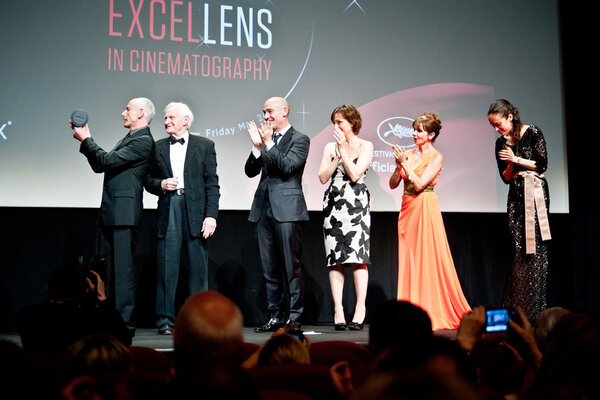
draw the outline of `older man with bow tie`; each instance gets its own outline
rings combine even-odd
[[[156,315],[159,334],[173,334],[175,318],[175,297],[179,274],[181,253],[184,247],[188,270],[188,296],[200,291],[208,289],[208,258],[206,241],[215,231],[217,224],[218,206],[220,197],[218,180],[216,155],[214,142],[208,139],[190,134],[188,130],[192,124],[194,116],[189,107],[183,103],[173,102],[166,106],[164,112],[165,129],[169,137],[157,141],[155,159],[145,183],[146,190],[158,196],[158,213],[157,284]]]

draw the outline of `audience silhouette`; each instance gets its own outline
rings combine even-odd
[[[98,274],[77,262],[66,262],[57,266],[51,275],[47,287],[48,302],[44,303],[26,306],[21,309],[18,318],[18,328],[23,348],[28,352],[45,356],[54,357],[62,355],[69,345],[89,334],[106,333],[114,336],[125,344],[130,345],[132,341],[129,331],[122,319],[113,306],[106,298],[104,287],[104,283]]]
[[[319,342],[314,352],[319,362],[312,361],[311,340],[290,336],[287,327],[279,330],[244,361],[243,317],[240,310],[228,297],[213,291],[203,291],[188,298],[178,312],[173,339],[173,357],[168,359],[161,353],[161,366],[154,370],[148,365],[135,367],[134,357],[153,357],[131,346],[130,336],[117,338],[107,331],[128,332],[124,323],[115,325],[112,312],[104,311],[98,283],[91,285],[88,271],[73,264],[62,264],[54,272],[48,285],[49,303],[25,309],[21,312],[20,331],[23,347],[7,341],[0,341],[3,388],[20,390],[19,398],[112,399],[172,398],[177,399],[359,399],[504,399],[527,400],[577,398],[582,399],[600,398],[600,389],[596,383],[600,353],[600,324],[596,315],[557,307],[548,308],[539,314],[534,325],[518,309],[506,333],[485,333],[485,307],[477,306],[464,316],[454,338],[432,331],[430,318],[423,309],[406,301],[390,300],[380,304],[370,318],[368,346],[342,341]],[[38,368],[44,356],[54,361],[55,371],[44,376]],[[65,324],[52,332],[31,330],[41,325],[65,320]],[[352,373],[365,375],[357,379]],[[69,323],[64,319],[75,315]]]
[[[176,317],[174,335],[174,353],[175,387],[178,398],[187,399],[254,399],[258,396],[240,363],[243,343],[243,318],[240,310],[228,297],[213,291],[202,291],[188,298],[180,309]]]

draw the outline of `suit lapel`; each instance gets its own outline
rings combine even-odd
[[[159,152],[160,162],[164,165],[165,165],[168,172],[169,177],[173,176],[170,159],[170,144],[168,139],[164,140],[160,142]]]
[[[276,146],[276,147],[280,155],[286,154],[293,142],[293,136],[295,132],[293,128],[294,127],[290,127],[286,133],[281,138]],[[266,170],[270,169],[273,163],[275,162],[274,159],[268,156],[265,146],[262,146],[261,153],[262,151],[262,155],[266,161],[262,167]],[[265,174],[268,175],[268,173]]]
[[[198,149],[197,142],[195,138],[190,134],[189,137],[189,141],[188,146],[186,152],[184,164],[184,175],[186,170],[190,170],[188,168],[188,164],[192,162],[194,156]],[[190,166],[189,168],[194,168]]]
[[[125,142],[126,140],[130,140],[130,136],[125,136],[117,143],[113,149],[113,151],[115,151],[119,149]]]
[[[284,152],[288,150],[290,145],[292,141],[292,137],[295,131],[294,131],[293,127],[290,127],[288,131],[281,138],[278,143],[277,148],[281,151],[279,152]]]
[[[117,150],[133,138],[136,137],[143,135],[149,132],[149,127],[144,127],[146,128],[141,128],[133,133],[129,132],[128,133],[124,138],[120,140],[114,148],[113,150]]]

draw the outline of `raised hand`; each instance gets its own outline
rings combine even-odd
[[[273,128],[270,121],[264,121],[261,123],[261,127],[258,131],[262,140],[263,145],[264,144],[268,144],[272,141],[273,133]]]
[[[262,141],[261,136],[257,127],[253,120],[249,125],[248,127],[248,131],[249,135],[254,147],[258,149],[260,149],[262,145]]]
[[[70,125],[73,130],[73,137],[77,140],[81,142],[87,138],[91,137],[91,134],[89,128],[87,124],[82,127],[78,127],[74,126],[70,121]]]
[[[338,126],[334,126],[334,138],[336,145],[336,153],[339,154],[340,150],[345,151],[347,151],[348,142],[347,141],[345,135]]]
[[[406,163],[408,159],[408,154],[403,147],[401,147],[397,145],[393,145],[392,148],[392,152],[394,157],[396,161],[396,164],[401,166],[406,164]]]

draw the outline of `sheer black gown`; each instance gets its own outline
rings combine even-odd
[[[548,252],[546,242],[542,241],[537,213],[535,219],[535,254],[526,254],[525,241],[525,220],[524,177],[516,175],[519,171],[531,171],[514,163],[512,179],[506,180],[502,174],[509,164],[498,158],[498,152],[505,147],[510,147],[516,156],[536,162],[536,172],[541,175],[547,170],[547,154],[545,141],[542,132],[538,127],[530,125],[518,142],[512,146],[507,145],[506,139],[502,136],[497,139],[495,149],[497,164],[502,180],[509,185],[507,208],[508,225],[511,238],[512,252],[512,260],[503,296],[503,307],[517,307],[525,313],[530,321],[534,321],[537,314],[547,307]],[[541,177],[544,199],[546,207],[549,211],[549,202],[548,185],[546,179]]]

